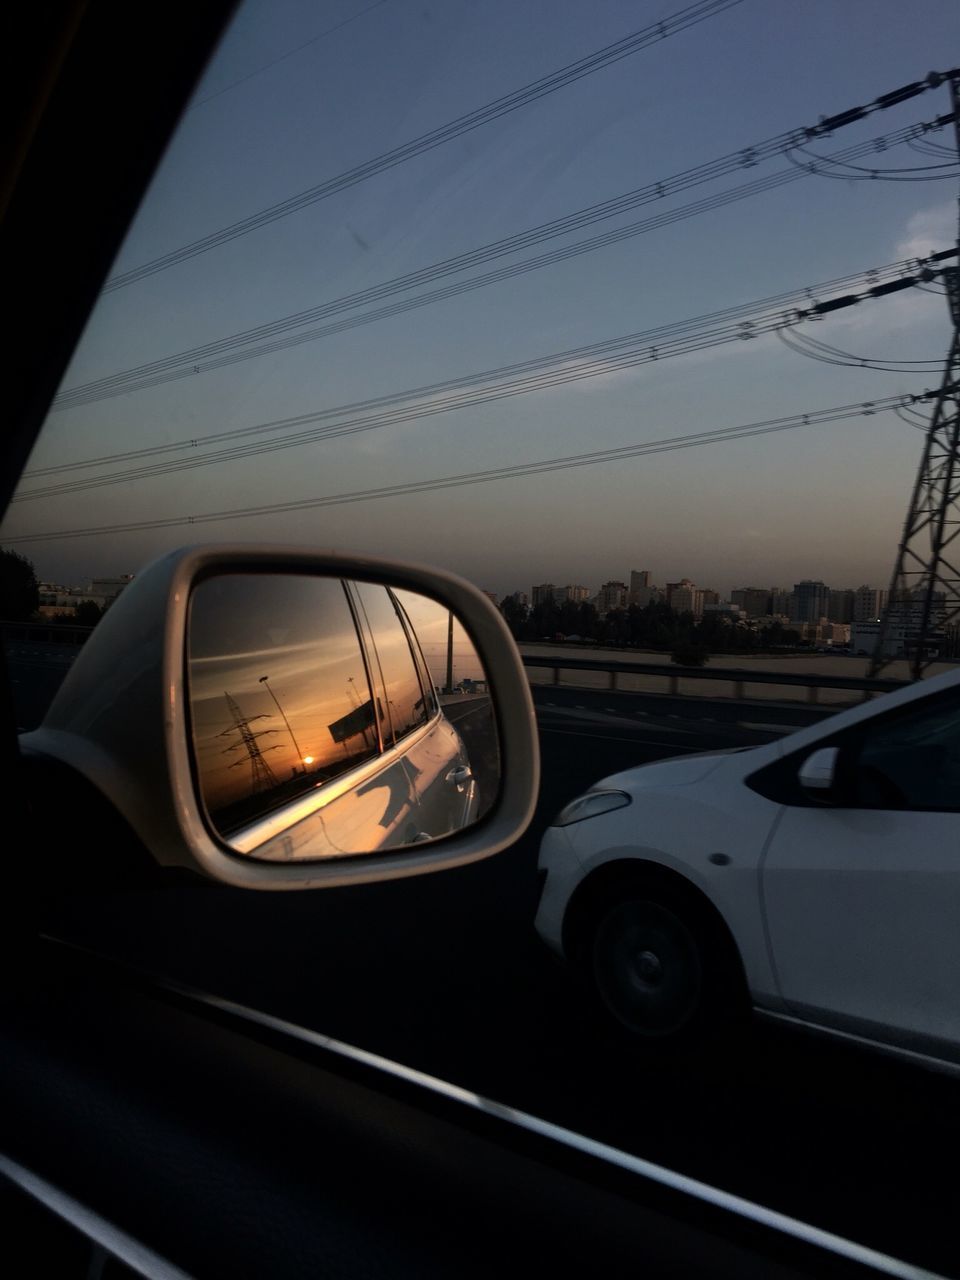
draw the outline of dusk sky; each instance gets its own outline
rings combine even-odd
[[[951,333],[943,293],[912,290],[804,326],[804,333],[863,357],[926,363],[909,373],[821,364],[788,350],[771,334],[499,400],[217,464],[14,504],[0,532],[0,541],[30,557],[40,577],[77,584],[90,576],[134,572],[163,550],[195,541],[281,541],[413,559],[451,569],[499,594],[546,581],[590,586],[646,568],[658,584],[684,576],[719,590],[821,577],[834,587],[888,582],[923,437],[891,413],[611,463],[289,513],[141,531],[19,538],[318,498],[662,439],[936,387]],[[960,63],[960,13],[954,0],[747,0],[498,119],[219,247],[103,295],[62,386],[70,389],[378,284],[773,137]],[[479,290],[261,356],[51,413],[30,463],[30,471],[185,440],[199,443],[159,457],[198,462],[207,436],[363,401],[628,334],[950,247],[957,236],[957,170],[947,157],[901,145],[859,164],[918,169],[904,182],[802,176],[782,187]],[[247,0],[207,71],[114,267],[115,276],[297,194],[686,7],[685,0],[255,0]],[[782,156],[441,281],[457,282],[792,167]],[[950,110],[944,87],[816,142],[821,156]],[[20,490],[108,474],[132,463],[24,478]],[[952,146],[952,125],[929,138]]]

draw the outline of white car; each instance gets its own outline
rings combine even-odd
[[[664,1044],[688,1041],[724,1013],[746,1008],[920,1058],[960,1066],[960,670],[904,688],[762,747],[693,755],[637,767],[605,779],[565,807],[544,836],[540,854],[542,889],[535,927],[554,952],[581,968],[604,1010],[636,1040]]]

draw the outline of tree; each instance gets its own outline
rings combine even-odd
[[[528,607],[518,599],[516,593],[505,597],[500,606],[500,611],[515,640],[521,638],[524,626],[528,616]]]
[[[709,659],[709,651],[705,646],[689,639],[678,644],[671,655],[671,662],[680,665],[694,667],[703,667]]]
[[[9,621],[28,621],[39,607],[39,586],[32,562],[14,551],[0,550],[0,618]]]
[[[94,600],[82,600],[76,605],[74,621],[77,625],[94,627],[102,617],[104,610]]]

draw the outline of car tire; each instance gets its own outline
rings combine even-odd
[[[595,914],[584,957],[590,982],[606,1021],[631,1042],[654,1051],[686,1048],[702,1041],[726,1021],[723,1015],[736,1013],[741,985],[728,952],[703,912],[697,911],[688,903],[666,895],[637,891],[606,901]]]

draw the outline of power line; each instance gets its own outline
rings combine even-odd
[[[918,396],[900,395],[807,412],[708,432],[699,432],[638,444],[517,464],[511,466],[293,501],[190,515],[20,535],[4,538],[7,545],[108,534],[127,533],[286,513],[436,491],[567,469],[571,469],[736,440],[885,413],[910,404],[931,398],[931,392]]]
[[[136,464],[123,470],[71,480],[61,480],[16,494],[14,503],[61,496],[247,458],[451,412],[733,342],[749,340],[860,301],[881,296],[913,284],[921,275],[893,275],[889,269],[873,269],[854,278],[866,292],[841,294],[838,298],[816,302],[809,287],[786,296],[792,301],[810,302],[806,308],[784,307],[782,294],[774,308],[760,309],[756,303],[726,310],[719,324],[684,321],[660,328],[657,342],[650,341],[650,332],[621,335],[595,343],[377,398],[217,434],[206,438],[203,445],[239,441],[201,455],[146,463],[139,460],[175,449],[175,445],[153,446],[145,450],[127,452],[122,459]],[[44,469],[47,475],[85,469],[96,462],[91,460]],[[283,437],[266,440],[255,438],[285,430]],[[928,279],[936,273],[926,266],[921,276]],[[191,452],[200,446],[200,441],[192,441]],[[957,251],[947,250],[940,256],[950,256]]]
[[[916,274],[907,274],[905,262],[816,285],[645,332],[633,333],[376,398],[215,434],[200,440],[185,441],[44,468],[30,473],[32,477],[59,475],[96,466],[135,462],[174,451],[227,443],[226,447],[202,455],[138,465],[120,471],[57,482],[16,494],[14,503],[60,496],[246,458],[450,412],[737,341],[748,340],[865,300],[887,295],[938,274],[927,264]],[[863,291],[817,302],[814,294],[853,286]],[[957,255],[953,248],[932,256],[927,263]],[[265,441],[255,437],[287,431],[281,438]],[[801,308],[789,305],[798,302],[810,304]]]
[[[951,148],[927,139],[915,139],[908,142],[908,146],[919,153],[940,158],[945,157],[955,159],[956,152]]]
[[[387,0],[374,0],[374,2],[347,18],[320,32],[316,35],[269,61],[247,74],[208,94],[204,97],[191,103],[187,110],[192,111],[210,102],[252,79],[328,36],[351,24],[372,10],[382,6]]]
[[[898,406],[893,411],[896,416],[907,425],[919,431],[925,435],[929,428],[929,422],[927,419],[915,418],[908,415],[908,411],[902,406]]]
[[[957,177],[957,159],[955,154],[949,161],[921,166],[907,166],[895,168],[856,165],[840,155],[822,156],[811,152],[803,144],[787,148],[785,154],[791,163],[811,174],[844,180],[871,180],[916,182],[940,180]],[[923,128],[931,130],[938,130],[955,121],[955,112],[949,112],[939,117]],[[905,140],[916,150],[921,137],[918,133]],[[808,157],[806,161],[797,160],[794,151]],[[888,149],[874,146],[877,151]],[[942,174],[941,170],[951,170]]]
[[[74,386],[57,395],[52,408],[58,412],[175,381],[299,345],[441,301],[588,253],[763,193],[809,175],[809,169],[799,165],[670,210],[478,276],[284,338],[277,337],[287,331],[382,300],[525,249],[709,181],[787,150],[792,134],[732,154],[525,231],[353,293],[228,336]],[[912,125],[846,149],[832,158],[838,163],[868,155],[880,142],[889,149],[940,126],[936,122]]]
[[[938,373],[942,367],[942,361],[937,359],[915,360],[901,360],[860,357],[818,340],[807,334],[785,329],[777,329],[777,336],[789,349],[820,362],[836,366],[862,368],[885,372],[910,373]]]
[[[320,183],[247,217],[115,276],[104,284],[104,292],[116,290],[201,254],[357,184],[508,114],[648,47],[739,4],[743,0],[698,0],[661,21],[651,24],[451,121]]]

